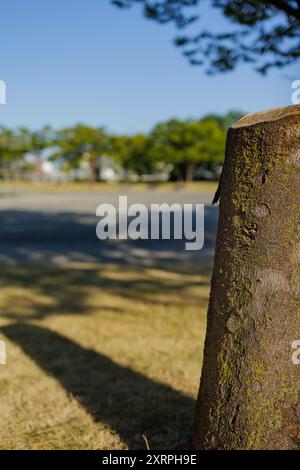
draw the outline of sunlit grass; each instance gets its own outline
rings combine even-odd
[[[217,186],[217,182],[213,181],[182,182],[178,183],[167,182],[163,183],[101,183],[60,183],[34,182],[14,181],[16,182],[10,182],[0,181],[0,190],[12,190],[19,189],[25,191],[64,191],[105,191],[141,191],[178,191],[183,190],[195,192],[208,192],[215,193]]]
[[[0,277],[1,286],[0,303],[2,333],[0,338],[7,343],[7,365],[0,367],[0,410],[1,416],[0,449],[108,449],[145,448],[144,433],[152,449],[184,448],[188,446],[201,365],[209,284],[208,272],[201,274],[193,268],[189,271],[152,269],[111,265],[82,265],[70,269],[49,267],[2,267]]]

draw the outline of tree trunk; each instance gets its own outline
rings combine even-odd
[[[292,343],[300,337],[300,106],[291,106],[286,108],[246,116],[229,129],[221,188],[220,213],[213,276],[208,314],[208,322],[202,376],[195,418],[193,445],[195,449],[296,449],[300,447],[300,366],[292,363]]]
[[[91,183],[96,183],[97,181],[97,169],[95,160],[91,158],[89,161],[89,178]]]

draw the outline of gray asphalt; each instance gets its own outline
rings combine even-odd
[[[155,203],[205,204],[205,240],[203,249],[199,251],[185,251],[185,240],[98,240],[96,236],[96,225],[99,219],[96,215],[96,208],[101,203],[110,203],[118,207],[119,193],[110,191],[104,192],[68,192],[24,191],[20,190],[8,191],[0,190],[0,209],[1,215],[0,238],[0,263],[13,264],[71,265],[75,263],[85,263],[110,262],[154,267],[158,266],[195,264],[200,267],[212,264],[218,214],[218,207],[211,207],[212,194],[191,192],[181,190],[164,192],[156,191],[133,192],[123,189],[121,195],[128,195],[128,203],[142,203],[148,205]]]

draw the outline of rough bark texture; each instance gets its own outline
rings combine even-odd
[[[201,383],[197,405],[194,431],[193,446],[197,449],[300,449],[300,366],[292,363],[292,342],[300,338],[300,105],[246,116],[229,129],[221,191],[220,214],[213,276],[208,315],[208,323]]]

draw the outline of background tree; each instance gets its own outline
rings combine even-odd
[[[182,49],[184,55],[192,65],[204,65],[208,73],[225,72],[233,69],[240,63],[253,63],[257,72],[266,73],[271,67],[282,67],[293,63],[300,58],[300,0],[267,0],[263,1],[253,0],[208,0],[212,7],[220,12],[228,21],[228,27],[221,32],[219,30],[213,31],[205,29],[205,23],[197,33],[192,32],[181,35],[175,39],[175,44]],[[180,29],[187,29],[191,24],[196,22],[202,12],[201,7],[204,2],[203,0],[111,0],[111,3],[121,8],[130,7],[134,4],[142,5],[145,17],[163,24],[168,23],[173,23]],[[203,17],[205,22],[205,9]]]
[[[215,173],[216,166],[222,165],[227,127],[242,114],[236,111],[232,111],[225,115],[211,114],[197,120],[184,120],[174,119],[157,124],[149,134],[121,135],[108,133],[103,127],[96,128],[81,124],[55,131],[48,126],[35,131],[24,128],[14,130],[6,128],[0,128],[0,164],[10,170],[11,175],[16,167],[25,173],[29,168],[32,172],[32,160],[26,158],[27,154],[34,157],[35,174],[42,176],[42,163],[47,158],[58,163],[61,171],[68,171],[80,168],[84,162],[88,168],[90,181],[94,182],[99,180],[101,164],[99,160],[101,156],[110,156],[118,166],[128,173],[133,173],[138,176],[164,172],[173,166],[172,178],[181,180],[193,178],[195,169],[203,167]]]
[[[154,170],[154,163],[150,151],[151,143],[149,137],[143,134],[138,134],[131,136],[126,135],[118,136],[113,136],[111,141],[114,155],[120,166],[126,171],[132,171],[138,175],[150,173]]]
[[[0,169],[7,170],[13,166],[16,170],[16,166],[24,166],[24,155],[29,149],[27,139],[24,139],[24,132],[21,130],[15,130],[9,129],[5,127],[0,127]],[[3,173],[1,176],[4,177]]]
[[[4,162],[9,161],[14,158],[16,158],[19,153],[19,149],[16,141],[15,136],[13,131],[4,127],[0,127],[0,163],[2,166]]]
[[[246,114],[236,110],[233,110],[228,112],[228,113],[224,115],[218,114],[213,113],[205,115],[202,121],[210,120],[214,120],[218,125],[221,129],[227,132],[228,128],[234,124]]]
[[[94,128],[81,124],[76,125],[76,126],[60,130],[57,134],[56,143],[58,150],[53,154],[52,158],[64,162],[66,169],[71,169],[78,168],[81,161],[86,160],[89,166],[90,181],[95,182],[99,180],[99,174],[97,164],[98,158],[105,154],[108,154],[111,150],[111,146],[110,137],[103,128]]]
[[[55,136],[54,132],[50,126],[44,126],[42,129],[35,131],[30,130],[26,128],[21,128],[17,137],[17,141],[20,141],[24,153],[29,153],[34,156],[36,171],[40,178],[42,174],[42,155],[43,151],[53,145]]]

